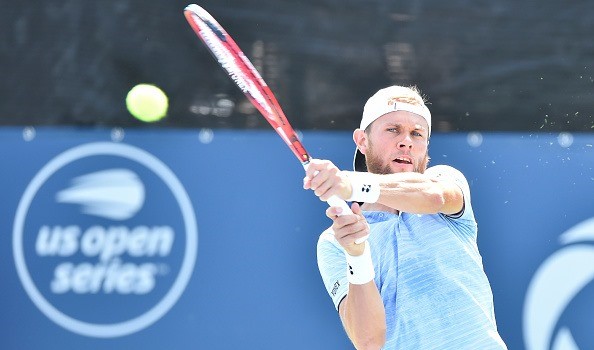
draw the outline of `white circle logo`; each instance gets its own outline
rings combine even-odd
[[[13,253],[17,272],[27,294],[40,311],[55,323],[75,333],[87,336],[108,338],[127,335],[141,330],[155,323],[175,305],[185,289],[192,275],[196,259],[198,240],[197,224],[193,207],[184,187],[169,167],[149,153],[133,146],[106,142],[99,142],[78,146],[61,153],[44,166],[29,183],[17,207],[13,230]]]
[[[558,323],[561,317],[569,305],[588,284],[594,280],[594,221],[594,217],[573,227],[561,235],[559,239],[563,247],[544,261],[534,275],[529,285],[524,305],[523,318],[523,328],[526,350],[580,350],[568,326]]]

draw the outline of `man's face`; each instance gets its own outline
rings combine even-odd
[[[423,173],[426,169],[428,161],[428,126],[426,120],[421,116],[405,111],[395,111],[382,116],[372,123],[367,135],[366,149],[362,150],[366,156],[368,170],[373,173],[385,174],[401,172],[416,172]]]

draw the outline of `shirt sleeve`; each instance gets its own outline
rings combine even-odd
[[[317,258],[318,266],[325,288],[332,300],[337,311],[339,305],[348,292],[347,268],[345,254],[343,249],[334,237],[331,229],[328,229],[320,235],[317,246]]]

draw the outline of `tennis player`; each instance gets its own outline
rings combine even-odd
[[[376,349],[423,350],[433,349],[472,350],[507,349],[497,330],[492,293],[477,246],[477,226],[471,204],[469,185],[461,172],[450,166],[439,165],[428,168],[428,145],[431,132],[431,115],[417,87],[390,86],[377,92],[365,104],[360,127],[352,133],[356,144],[354,172],[341,171],[328,160],[312,160],[304,180],[304,188],[313,190],[322,201],[334,195],[351,202],[353,214],[343,214],[339,207],[329,207],[325,213],[333,222],[332,226],[320,235],[317,249],[319,269],[325,286],[339,314],[347,334],[357,349]],[[368,240],[361,242],[368,235]]]

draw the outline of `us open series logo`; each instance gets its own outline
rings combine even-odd
[[[173,307],[184,291],[191,277],[196,259],[198,236],[195,214],[189,198],[183,186],[172,171],[160,160],[143,150],[132,146],[107,142],[86,144],[68,150],[54,158],[39,171],[28,185],[18,205],[13,228],[13,252],[18,275],[27,294],[40,311],[51,320],[69,331],[91,337],[117,337],[137,332],[155,323]]]

